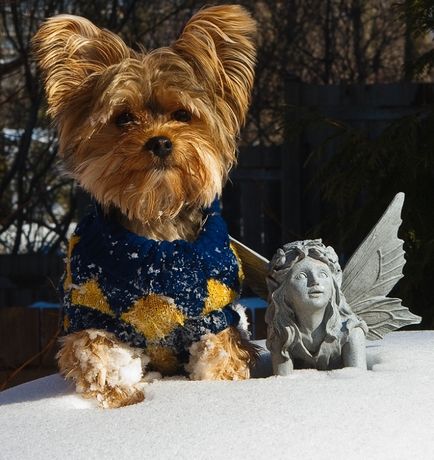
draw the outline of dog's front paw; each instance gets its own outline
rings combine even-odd
[[[121,342],[112,334],[97,330],[87,330],[71,334],[63,338],[61,348],[58,356],[60,372],[67,378],[75,382],[77,392],[86,398],[95,398],[102,407],[109,408],[120,407],[137,403],[143,401],[144,397],[142,377],[144,368],[150,360],[141,351]]]
[[[255,349],[245,341],[241,339],[239,332],[234,328],[229,328],[217,334],[208,334],[203,336],[200,341],[193,344],[190,348],[190,359],[186,367],[191,379],[196,380],[237,380],[248,379],[250,375],[250,365],[255,359]]]

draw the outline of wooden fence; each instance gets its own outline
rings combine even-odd
[[[0,255],[0,388],[6,382],[13,371],[36,356],[26,367],[7,383],[7,387],[50,374],[56,372],[56,367],[54,358],[57,348],[57,342],[53,338],[59,328],[60,308],[28,308],[33,302],[41,301],[58,304],[57,287],[63,268],[63,257],[56,255],[25,254],[16,256],[8,255]],[[48,350],[47,346],[51,340],[52,345]]]
[[[59,327],[60,308],[44,309],[21,307],[9,307],[0,309],[0,391],[4,383],[7,383],[6,388],[29,380],[51,374],[56,372],[55,355],[58,348],[56,337]],[[9,378],[15,370],[24,364],[28,363],[24,369],[11,379]]]
[[[432,110],[434,102],[434,85],[407,83],[367,85],[332,85],[328,86],[308,85],[292,80],[287,83],[287,95],[288,105],[287,125],[290,127],[306,116],[306,111],[316,112],[321,119],[336,120],[368,134],[369,138],[375,138],[393,122],[404,117],[417,114],[421,115]],[[302,239],[307,231],[321,222],[327,211],[323,204],[319,193],[312,187],[308,187],[316,173],[333,155],[341,141],[339,135],[332,141],[328,141],[323,151],[322,156],[306,163],[308,157],[316,146],[323,145],[325,140],[336,133],[336,129],[329,123],[316,123],[307,125],[300,133],[286,148],[282,158],[283,169],[291,174],[284,173],[290,181],[285,182],[283,194],[283,227],[295,237],[300,234]]]
[[[223,214],[228,224],[229,231],[232,236],[266,257],[270,257],[277,248],[281,241],[281,220],[282,206],[281,201],[282,167],[281,163],[282,151],[280,147],[268,148],[254,147],[256,148],[245,149],[240,152],[239,164],[232,174],[231,179],[225,188],[223,196]]]
[[[321,221],[323,210],[319,195],[307,187],[320,163],[311,161],[307,167],[305,161],[313,147],[321,143],[330,133],[329,128],[306,127],[280,147],[255,147],[241,150],[238,167],[234,171],[223,195],[223,212],[232,235],[268,258],[285,242],[306,238],[306,230]],[[38,300],[58,302],[56,287],[63,269],[62,257],[29,255],[15,257],[2,255],[0,259],[0,384],[2,375],[40,351],[55,332],[54,324],[58,319],[58,310],[43,310],[24,308]],[[307,109],[314,110],[323,116],[336,119],[365,129],[373,136],[378,135],[389,123],[401,117],[422,111],[434,103],[434,84],[414,84],[331,86],[306,85],[290,78],[287,83],[287,109],[286,120],[288,127],[298,123]],[[32,367],[53,371],[53,352],[34,361]],[[256,314],[259,337],[264,337],[263,311]],[[336,145],[329,142],[326,157],[332,155]]]
[[[58,255],[24,254],[19,256],[7,255],[0,255],[0,310],[2,307],[23,306],[30,306],[34,301],[58,302],[57,291],[57,286],[61,275],[63,271],[63,257]]]
[[[287,136],[287,141],[281,147],[269,148],[254,147],[241,150],[238,168],[231,175],[232,182],[227,185],[223,196],[224,212],[231,234],[268,258],[284,243],[306,238],[306,232],[319,224],[326,212],[317,189],[309,186],[316,173],[333,154],[339,141],[328,142],[322,157],[306,162],[313,148],[323,143],[335,131],[330,124],[323,123],[309,124],[303,122],[307,115],[314,113],[320,118],[338,120],[369,133],[369,137],[376,137],[392,122],[405,116],[431,110],[434,103],[434,85],[406,83],[377,85],[306,85],[295,79],[288,79],[286,87],[286,101],[287,105],[286,124],[289,132],[297,125],[296,136]]]

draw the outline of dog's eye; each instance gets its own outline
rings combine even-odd
[[[177,121],[186,123],[190,121],[191,121],[192,117],[191,113],[186,110],[181,109],[172,113],[172,118]]]
[[[134,116],[131,112],[125,111],[120,114],[115,118],[115,122],[118,127],[124,127],[133,123],[136,121]]]

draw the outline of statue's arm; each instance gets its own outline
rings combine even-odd
[[[365,333],[361,327],[357,327],[352,329],[349,335],[349,339],[345,344],[342,349],[342,355],[344,367],[356,367],[362,369],[367,369],[366,355],[366,340]]]
[[[272,354],[272,358],[273,372],[274,375],[285,376],[290,374],[293,370],[294,369],[292,360],[288,358],[286,361],[279,353],[278,355],[274,354]]]

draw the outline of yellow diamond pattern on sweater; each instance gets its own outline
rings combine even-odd
[[[72,287],[71,298],[72,303],[76,305],[80,305],[94,309],[111,316],[115,316],[109,305],[96,279],[92,279],[81,285],[77,287]]]
[[[245,276],[242,267],[242,263],[241,259],[238,254],[235,247],[231,242],[230,244],[230,248],[235,256],[236,257],[239,269],[238,270],[238,276],[240,283],[241,284],[242,284],[245,278]]]
[[[164,346],[155,345],[151,345],[146,348],[145,353],[150,357],[153,368],[159,372],[165,375],[172,375],[176,373],[179,369],[179,365],[178,360],[172,349]]]
[[[67,256],[66,261],[66,272],[64,282],[64,289],[65,291],[70,289],[72,282],[71,263],[70,265],[72,253],[74,249],[74,248],[79,241],[80,237],[76,235],[73,235],[69,240]]]
[[[63,326],[65,331],[67,331],[68,330],[70,326],[70,322],[69,318],[66,313],[63,318]]]
[[[171,298],[151,293],[145,297],[137,300],[133,305],[131,309],[121,315],[122,320],[132,325],[149,340],[161,339],[165,337],[177,327],[184,324],[186,318],[178,309]]]
[[[238,296],[237,292],[227,286],[219,281],[214,279],[208,279],[207,284],[208,296],[205,302],[205,306],[202,315],[206,315],[215,310],[218,310],[223,308],[234,301]]]

